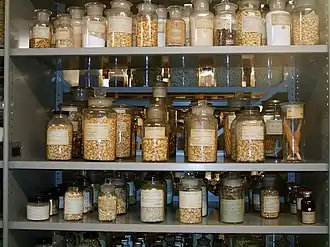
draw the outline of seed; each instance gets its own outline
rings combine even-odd
[[[52,46],[52,44],[51,39],[45,38],[32,38],[30,39],[29,40],[29,47],[32,48],[51,48]]]
[[[132,47],[132,34],[128,33],[116,32],[109,32],[107,38],[107,47]]]
[[[137,18],[136,31],[136,45],[139,47],[156,47],[158,44],[158,33],[157,35],[158,23],[157,18],[153,18],[148,16],[150,18],[144,17],[139,17]]]
[[[104,194],[98,196],[98,217],[100,221],[112,221],[116,219],[117,211],[117,199],[115,196],[111,195]]]
[[[169,146],[168,137],[164,137],[166,138],[143,138],[142,144],[143,160],[146,161],[156,162],[157,161],[166,161],[168,160],[169,150]]]

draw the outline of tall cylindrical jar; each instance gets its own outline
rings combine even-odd
[[[57,16],[58,20],[58,24],[55,29],[55,47],[58,48],[73,48],[73,29],[71,25],[71,16],[68,14],[60,14]]]
[[[193,3],[194,7],[194,11],[190,15],[190,31],[191,37],[190,35],[191,46],[213,46],[213,38],[214,18],[214,14],[209,11],[209,6],[212,0],[194,0]]]
[[[53,29],[51,24],[49,21],[50,16],[52,13],[51,11],[44,9],[37,9],[35,10],[36,16],[36,18],[32,26],[29,31],[29,47],[32,48],[51,48],[52,46],[52,37]]]
[[[74,7],[69,7],[67,10],[68,12],[71,16],[71,25],[73,29],[73,48],[81,48],[82,46],[82,42],[83,22],[83,18],[85,11],[82,7],[72,6]]]
[[[99,194],[98,195],[98,217],[99,221],[103,221],[110,222],[115,220],[116,219],[117,211],[117,195],[116,195],[114,186],[106,183],[101,186],[101,190]]]
[[[193,10],[193,8],[192,4],[184,4],[183,12],[182,13],[182,17],[185,22],[186,38],[185,44],[186,46],[190,46],[190,15]]]
[[[181,185],[179,189],[179,219],[180,223],[185,223],[196,224],[201,223],[202,219],[202,191],[198,179],[190,178],[186,178],[182,180]]]
[[[158,18],[158,28],[157,32],[158,40],[158,46],[160,47],[164,47],[165,45],[165,35],[166,31],[167,15],[167,11],[164,5],[159,5],[156,10],[156,11]]]
[[[81,220],[83,217],[83,207],[84,199],[82,190],[76,184],[72,184],[67,190],[65,194],[64,201],[64,220],[70,221],[74,221]]]
[[[316,6],[315,0],[296,0],[295,3],[295,7],[292,14],[292,25],[293,45],[315,45],[319,44],[319,15],[317,11]]]
[[[188,132],[189,133],[188,146],[188,162],[216,162],[217,158],[217,125],[213,115],[214,109],[208,106],[206,101],[201,101],[198,106],[192,106],[192,116],[190,120]]]
[[[54,112],[52,119],[48,122],[47,129],[47,141],[46,139],[47,146],[46,151],[47,149],[47,160],[70,160],[72,157],[72,138],[73,128],[72,124],[68,118],[68,114],[65,112]]]
[[[158,17],[156,12],[157,6],[151,3],[147,2],[143,3],[142,3],[137,6],[138,10],[138,14],[136,16],[136,46],[139,47],[154,47],[158,46],[158,36],[157,32],[158,28]]]
[[[206,184],[203,179],[200,178],[199,180],[198,178],[199,182],[202,192],[202,217],[204,217],[208,215],[208,190]]]
[[[260,46],[262,39],[262,22],[261,13],[259,9],[260,8],[260,4],[259,0],[243,0],[239,2],[239,11],[237,15],[237,25],[238,45],[243,46]]]
[[[258,106],[254,107],[246,107],[242,112],[242,116],[238,120],[236,124],[236,162],[262,162],[265,160],[264,145],[264,141],[265,125],[263,119],[260,115],[260,110]]]
[[[266,174],[263,179],[263,186],[261,189],[261,216],[268,219],[272,219],[277,218],[279,217],[280,207],[280,198],[276,183],[276,175],[270,174]]]
[[[106,33],[106,19],[103,15],[103,10],[104,10],[106,6],[105,5],[98,2],[90,2],[85,4],[86,12],[87,10],[87,14],[88,15],[83,18],[83,47],[87,48],[90,47],[105,47]]]
[[[142,150],[143,161],[147,161],[152,162],[167,161],[169,154],[169,142],[168,125],[166,121],[165,108],[157,106],[152,106],[154,107],[149,108],[147,114],[147,118],[144,122],[143,127]]]
[[[166,26],[166,46],[184,46],[186,41],[185,21],[182,18],[182,12],[183,8],[181,6],[173,5],[174,6],[169,6],[167,9],[170,15],[170,17],[167,21]]]
[[[132,32],[133,26],[132,28],[133,23],[132,14],[130,10],[132,5],[129,1],[123,0],[115,0],[111,2],[111,8],[108,13],[107,18],[107,47],[131,47],[133,42],[132,41]]]
[[[116,178],[115,179],[111,179],[111,181],[106,180],[105,183],[110,183],[114,185],[115,189],[115,193],[117,196],[117,215],[123,215],[127,213],[128,200],[127,199],[128,195],[127,186],[124,179]]]

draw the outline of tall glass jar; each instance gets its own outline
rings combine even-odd
[[[265,159],[264,141],[265,125],[263,119],[260,115],[260,110],[258,106],[254,107],[246,107],[242,112],[242,116],[238,120],[236,124],[236,162],[263,162]]]
[[[182,15],[183,7],[176,5],[172,5],[174,6],[169,6],[167,9],[170,15],[170,17],[167,21],[166,26],[166,46],[184,46],[186,41],[185,21],[182,19]]]
[[[106,19],[103,15],[103,10],[104,10],[106,6],[105,5],[98,2],[90,2],[85,4],[85,7],[87,11],[87,15],[83,19],[83,47],[105,47],[106,33]]]
[[[139,12],[136,16],[136,46],[139,47],[154,47],[158,46],[158,36],[157,32],[158,28],[158,17],[156,12],[157,6],[153,4],[148,2],[145,2],[138,5],[137,6]]]
[[[51,24],[49,21],[50,16],[52,13],[51,11],[44,9],[37,9],[35,10],[36,16],[36,18],[32,26],[29,31],[29,47],[32,48],[51,48],[52,46],[52,37],[53,29]]]
[[[276,183],[276,175],[270,174],[266,174],[263,179],[263,186],[261,190],[261,216],[268,219],[272,219],[277,218],[279,217],[280,207],[280,198]]]
[[[105,183],[109,183],[113,184],[115,188],[115,192],[117,196],[117,215],[123,215],[127,213],[127,207],[128,203],[127,198],[128,196],[127,187],[124,179],[118,178],[114,178],[116,179],[111,179],[111,181],[106,180]]]
[[[71,25],[71,16],[68,14],[60,14],[56,17],[58,18],[58,24],[55,29],[55,47],[58,48],[72,48],[73,46],[73,29]]]
[[[111,109],[111,107],[113,100],[112,98],[107,98],[103,95],[89,99],[89,109],[84,110],[83,119],[83,137],[84,155],[84,159],[88,160],[111,161],[115,160],[116,156],[116,147],[117,125],[117,121],[116,112]]]
[[[190,46],[190,15],[192,11],[193,13],[193,8],[192,4],[184,4],[183,12],[182,13],[182,17],[185,22],[186,37],[185,46]]]
[[[209,11],[209,6],[212,0],[193,0],[194,10],[190,15],[190,34],[191,34],[190,38],[191,46],[213,46],[213,38],[214,18],[214,14]]]
[[[266,15],[267,15],[269,11],[269,7],[268,4],[261,4],[260,7],[262,21],[261,19],[261,37],[262,35],[261,45],[267,45],[267,39],[266,22]]]
[[[115,0],[111,2],[111,8],[108,12],[107,19],[108,28],[107,26],[107,47],[131,47],[133,42],[132,39],[132,28],[133,23],[132,14],[130,10],[132,5],[132,3],[128,1],[124,0]]]
[[[234,161],[236,161],[236,143],[237,139],[236,129],[237,123],[239,119],[242,115],[242,111],[240,110],[235,113],[235,117],[231,124],[230,138],[231,146],[231,154],[230,158]]]
[[[67,190],[65,194],[64,201],[64,220],[70,221],[74,221],[81,220],[83,217],[83,204],[84,200],[83,193],[79,186],[73,183]]]
[[[164,161],[168,161],[169,151],[169,131],[167,121],[166,123],[165,108],[158,106],[153,106],[148,109],[147,115],[147,119],[144,121],[143,130],[142,149],[143,161],[155,162]]]
[[[261,13],[259,9],[260,8],[260,4],[259,0],[243,0],[239,2],[239,11],[237,15],[237,25],[238,23],[237,29],[238,45],[243,46],[260,46],[262,42],[262,22]]]
[[[225,0],[215,6],[214,8],[216,12],[216,14],[214,24],[214,45],[219,46],[230,46],[237,45],[237,40],[236,19],[236,15],[235,11],[237,10],[237,5],[233,3],[231,3],[227,0]]]
[[[320,33],[319,26],[319,15],[317,11],[316,6],[315,0],[296,0],[295,3],[295,7],[292,14],[292,25],[293,45],[315,45],[319,44],[319,37]]]
[[[204,100],[199,103],[199,106],[192,106],[192,114],[189,125],[188,134],[189,132],[188,147],[188,162],[216,162],[217,158],[217,125],[213,115],[214,113],[214,109],[208,106],[206,101]]]
[[[208,190],[206,185],[203,179],[202,178],[198,178],[199,182],[202,192],[202,217],[206,217],[208,214]]]
[[[182,180],[181,185],[179,189],[179,219],[180,223],[185,223],[196,224],[201,223],[202,219],[202,191],[198,179],[190,178],[186,178]]]
[[[303,162],[303,157],[300,150],[301,140],[302,135],[301,131],[304,120],[304,103],[300,102],[290,102],[286,103],[282,103],[281,105],[283,120],[282,118],[283,140],[283,161],[288,162]]]
[[[167,18],[167,11],[164,5],[159,5],[156,10],[156,13],[158,17],[158,28],[157,32],[158,40],[158,46],[160,47],[164,47],[165,45],[165,37]]]
[[[234,173],[230,173],[227,177],[223,179],[220,191],[220,220],[224,223],[244,223],[244,180],[238,176]]]
[[[73,128],[72,124],[68,118],[68,114],[65,112],[54,112],[52,119],[48,122],[47,127],[47,141],[46,139],[47,146],[46,150],[47,154],[47,159],[52,160],[70,160],[72,157],[72,138]]]
[[[103,221],[110,222],[115,220],[116,219],[117,211],[117,196],[115,192],[115,188],[113,185],[104,183],[101,187],[101,191],[98,195],[98,217],[99,221]]]
[[[73,48],[81,48],[82,46],[82,42],[83,22],[83,18],[85,11],[82,7],[72,6],[74,7],[69,7],[67,10],[69,14],[70,14],[72,18],[71,21],[71,25],[73,29]]]

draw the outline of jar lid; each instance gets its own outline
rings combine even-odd
[[[114,185],[115,186],[121,186],[125,185],[125,180],[118,178],[114,178],[110,180],[110,183]]]
[[[243,184],[243,179],[241,178],[232,178],[228,177],[230,178],[224,178],[222,184],[224,185],[222,186],[231,187],[241,187]]]
[[[130,11],[130,7],[131,8],[133,4],[131,2],[124,0],[114,0],[110,2],[111,7],[112,9],[119,8],[124,9]]]
[[[113,193],[115,190],[114,185],[110,184],[106,184],[106,183],[102,185],[101,186],[101,192],[106,193]]]
[[[145,11],[156,12],[157,6],[158,5],[153,4],[150,2],[143,2],[145,3],[141,3],[137,5],[137,9],[140,11]]]
[[[102,107],[106,108],[111,107],[112,103],[113,105],[114,100],[113,98],[107,97],[103,98],[95,97],[90,97],[88,101],[88,105],[94,107],[99,107],[103,108]]]
[[[167,11],[166,7],[162,5],[158,5],[156,12],[158,16],[158,18],[162,18],[166,19],[167,17]]]
[[[198,179],[190,178],[183,178],[181,184],[182,182],[182,186],[192,187],[197,186],[199,185],[200,181]]]
[[[316,5],[315,0],[295,0],[294,3],[295,4],[295,8],[310,7],[314,7]]]
[[[229,1],[225,1],[215,5],[214,8],[216,12],[225,11],[237,11],[235,10],[239,7],[234,3],[228,2]],[[229,106],[229,103],[228,104]]]

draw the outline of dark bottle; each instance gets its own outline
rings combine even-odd
[[[310,191],[306,188],[300,187],[299,189],[298,187],[297,196],[297,216],[300,221],[301,221],[301,215],[302,213],[301,204],[303,197],[303,192],[306,191]]]
[[[261,188],[263,184],[262,181],[261,176],[259,176],[256,178],[256,182],[253,184],[252,188],[252,192],[253,210],[256,212],[260,212],[260,205],[261,203],[260,198]]]
[[[173,195],[174,187],[173,180],[173,176],[171,172],[165,172],[164,176],[163,177],[164,182],[166,185],[166,203],[167,205],[172,204],[173,200]]]
[[[297,214],[297,197],[299,186],[297,185],[293,185],[291,186],[290,199],[290,213],[293,214]]]
[[[310,191],[306,190],[302,192],[303,198],[301,202],[301,219],[303,224],[314,224],[316,223],[315,210],[315,203],[312,197],[312,191]]]
[[[249,206],[251,208],[253,208],[253,188],[258,181],[259,181],[260,177],[258,174],[258,172],[253,171],[251,172],[250,185],[248,189]]]

